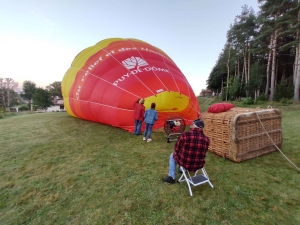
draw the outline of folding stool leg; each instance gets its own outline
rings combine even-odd
[[[189,189],[190,195],[191,196],[193,196],[192,191],[190,184],[190,181],[186,174],[186,170],[182,167],[180,165],[181,172],[182,170],[182,175],[178,181],[181,182],[185,180],[187,183]],[[184,176],[184,180],[182,179]]]
[[[214,188],[214,187],[210,181],[210,180],[206,171],[203,166],[202,171],[203,175],[208,179],[208,182],[211,187]]]

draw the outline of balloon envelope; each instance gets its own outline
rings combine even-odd
[[[83,119],[103,123],[122,128],[129,131],[133,131],[134,127],[134,103],[139,98],[145,99],[144,105],[146,109],[150,108],[152,102],[156,103],[156,109],[159,118],[154,127],[163,127],[167,118],[171,116],[176,116],[181,117],[188,121],[196,119],[199,115],[200,110],[198,101],[190,85],[185,77],[177,66],[169,56],[160,49],[140,40],[134,39],[111,38],[100,41],[95,45],[85,49],[76,56],[62,81],[62,91],[65,107],[68,114]]]

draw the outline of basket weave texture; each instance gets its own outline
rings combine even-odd
[[[206,112],[200,115],[205,124],[204,133],[209,137],[211,142],[208,150],[218,155],[231,160],[235,162],[239,162],[260,156],[276,150],[274,143],[280,148],[282,145],[282,139],[281,112],[276,109],[248,109],[235,107],[226,112],[218,113],[212,113]]]

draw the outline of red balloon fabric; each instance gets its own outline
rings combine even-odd
[[[212,113],[216,113],[225,112],[229,110],[234,107],[234,104],[228,103],[216,103],[212,105],[208,108],[208,112]]]
[[[171,58],[163,51],[143,41],[135,39],[111,38],[99,42],[95,45],[84,50],[77,55],[62,81],[62,91],[66,110],[71,115],[79,118],[111,125],[130,131],[134,130],[134,113],[133,104],[138,98],[145,99],[144,106],[148,109],[152,103],[156,103],[156,108],[159,118],[154,127],[163,127],[167,118],[171,116],[178,116],[184,118],[187,122],[198,118],[200,114],[200,109],[198,101],[189,83],[186,78]]]

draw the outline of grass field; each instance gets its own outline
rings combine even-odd
[[[166,143],[166,134],[161,131],[153,131],[153,142],[147,143],[142,141],[142,137],[134,135],[121,129],[72,117],[66,113],[56,112],[54,113],[14,114],[0,119],[0,224],[10,225],[21,224],[161,224],[268,224],[289,224],[293,225],[300,224],[300,172],[287,161],[278,151],[253,159],[239,163],[235,163],[208,152],[207,157],[206,169],[215,188],[213,189],[207,184],[193,188],[194,197],[190,197],[186,183],[166,184],[160,179],[168,173],[168,158],[174,147],[174,142]],[[300,125],[300,105],[283,106],[276,105],[282,111],[283,145],[282,150],[290,160],[300,167],[299,141]],[[200,99],[202,111],[207,109],[211,101]]]

